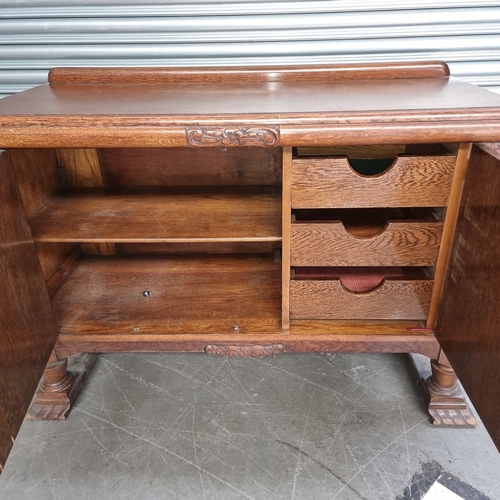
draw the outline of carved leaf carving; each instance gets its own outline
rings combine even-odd
[[[269,127],[264,128],[245,126],[235,128],[192,127],[186,127],[186,145],[192,147],[247,147],[251,146],[260,147],[275,147],[279,146],[280,140],[279,128]]]

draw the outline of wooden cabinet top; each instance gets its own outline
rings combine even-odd
[[[437,62],[367,65],[255,68],[73,68],[52,69],[48,83],[0,101],[0,147],[70,147],[151,146],[163,147],[262,146],[266,147],[285,146],[427,142],[500,141],[500,95],[450,77],[446,64]]]

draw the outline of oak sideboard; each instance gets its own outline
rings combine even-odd
[[[500,159],[500,96],[451,77],[446,63],[431,62],[291,67],[184,68],[56,68],[49,73],[49,83],[0,100],[0,202],[1,206],[0,273],[2,288],[0,327],[0,468],[4,464],[23,418],[64,419],[82,384],[87,370],[67,371],[67,356],[85,352],[87,369],[99,352],[156,351],[203,351],[210,355],[257,357],[292,352],[381,352],[420,354],[431,360],[431,373],[421,381],[435,425],[474,426],[475,420],[457,382],[457,374],[496,444],[500,447]]]

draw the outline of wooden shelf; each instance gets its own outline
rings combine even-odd
[[[425,209],[382,209],[306,210],[295,211],[291,226],[291,266],[436,266],[443,227],[443,222],[439,221],[433,210]]]
[[[232,242],[281,241],[281,196],[271,189],[243,188],[209,188],[171,189],[167,188],[69,189],[57,194],[29,219],[34,239],[43,242],[126,242],[130,243],[163,242]]]
[[[195,257],[181,256],[87,256],[82,258],[72,273],[52,297],[52,303],[61,336],[67,337],[121,336],[129,340],[181,334],[202,335],[206,333],[237,337],[253,335],[283,334],[281,327],[281,264],[273,261],[270,256],[262,257],[254,255],[208,255]],[[290,333],[297,335],[314,333],[322,338],[326,335],[415,335],[411,330],[425,327],[422,322],[340,322],[324,321],[304,322],[296,321]],[[151,292],[149,296],[144,295],[145,291]]]
[[[53,307],[61,335],[96,334],[122,335],[163,334],[262,334],[275,333],[280,330],[281,308],[281,264],[270,257],[248,256],[211,256],[192,257],[181,256],[133,257],[87,257],[82,259],[70,276],[53,296]]]

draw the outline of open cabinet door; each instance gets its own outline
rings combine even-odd
[[[0,151],[0,341],[0,471],[2,470],[30,403],[56,340],[57,330],[53,317],[48,292],[42,274],[34,244],[7,151]]]
[[[437,328],[436,335],[444,351],[498,449],[500,449],[500,153],[492,147],[485,145],[475,145],[472,151],[464,189]]]

